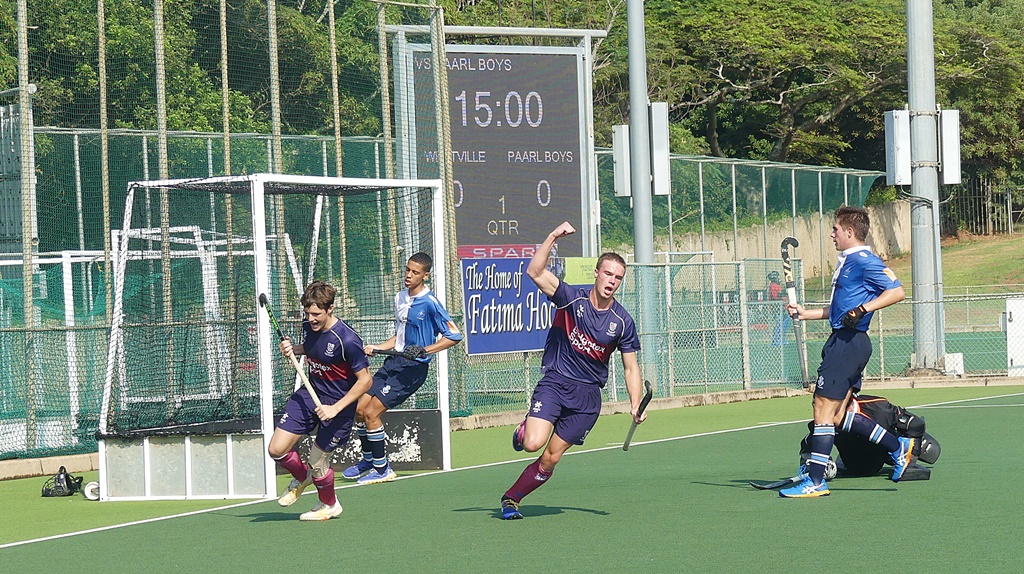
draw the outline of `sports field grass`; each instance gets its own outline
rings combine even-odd
[[[618,448],[629,422],[624,415],[603,417],[582,448],[563,459],[550,482],[524,500],[524,520],[509,522],[498,519],[497,501],[528,461],[509,447],[510,427],[457,432],[452,436],[456,471],[409,476],[389,484],[339,489],[344,515],[325,523],[301,523],[295,518],[315,502],[308,494],[293,508],[281,508],[273,501],[237,505],[187,502],[107,503],[39,497],[43,478],[0,482],[4,518],[0,527],[0,563],[4,572],[51,572],[55,569],[88,572],[263,572],[367,569],[382,572],[799,572],[1019,572],[1024,561],[1022,514],[1024,510],[1024,446],[1017,439],[1024,402],[1024,387],[973,387],[967,388],[887,390],[884,394],[899,405],[915,407],[943,448],[930,480],[892,484],[885,476],[835,479],[830,498],[784,501],[773,491],[753,490],[747,481],[776,479],[793,474],[809,408],[809,396],[650,412],[627,453]],[[216,505],[212,511],[113,528],[141,518],[178,513]],[[30,540],[91,528],[97,531],[40,541]]]

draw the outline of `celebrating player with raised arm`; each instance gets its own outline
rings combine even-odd
[[[896,436],[862,414],[846,410],[852,394],[860,390],[863,371],[872,353],[870,340],[866,332],[874,311],[902,301],[905,297],[904,289],[895,275],[865,242],[869,229],[869,218],[865,209],[843,206],[836,210],[831,237],[840,256],[832,280],[833,288],[829,306],[810,310],[792,301],[786,308],[800,320],[828,319],[833,330],[822,350],[813,403],[813,426],[806,477],[798,484],[780,491],[780,496],[790,498],[805,498],[827,496],[830,492],[824,477],[835,439],[836,427],[865,438],[884,447],[894,462],[893,481],[899,481],[910,462],[915,439]]]
[[[363,348],[368,356],[376,352],[394,350],[404,352],[404,356],[389,356],[374,375],[371,389],[359,399],[356,423],[356,432],[361,444],[363,459],[343,471],[343,478],[350,480],[358,480],[359,484],[372,484],[390,481],[397,477],[387,461],[385,445],[385,433],[381,415],[389,409],[397,407],[422,386],[428,375],[430,356],[455,345],[462,340],[462,335],[444,308],[426,284],[432,268],[432,260],[426,253],[420,252],[409,258],[405,270],[404,288],[395,295],[396,335],[378,345],[367,345]]]
[[[333,315],[336,291],[331,285],[317,280],[307,287],[301,298],[305,314],[303,329],[305,337],[302,344],[294,345],[287,337],[279,343],[283,356],[306,355],[309,368],[309,380],[322,404],[318,407],[306,387],[297,389],[287,401],[284,412],[278,421],[268,449],[269,455],[294,477],[278,501],[283,507],[294,504],[310,482],[317,487],[319,501],[312,510],[299,516],[302,521],[323,521],[341,515],[342,509],[334,489],[334,473],[330,466],[331,452],[347,442],[355,415],[357,399],[370,388],[371,382],[367,358],[363,351],[363,342],[353,329]],[[319,430],[310,450],[309,467],[304,463],[294,448],[301,436],[311,433],[319,425]]]
[[[524,518],[519,509],[521,499],[543,484],[552,474],[557,463],[573,444],[581,445],[600,414],[603,387],[607,381],[609,361],[614,350],[620,350],[634,422],[642,422],[647,415],[637,413],[642,397],[641,377],[636,355],[640,347],[633,318],[613,297],[625,274],[625,261],[616,253],[604,253],[597,261],[594,286],[590,289],[571,287],[547,269],[548,258],[554,244],[559,238],[575,233],[573,226],[566,221],[550,233],[531,260],[527,272],[537,286],[556,306],[554,321],[547,336],[541,369],[542,376],[535,388],[527,415],[513,433],[513,449],[533,452],[544,449],[542,455],[527,467],[501,500],[501,518],[507,520]]]

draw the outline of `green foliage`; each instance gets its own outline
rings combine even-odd
[[[884,161],[882,113],[903,106],[906,99],[906,6],[903,0],[786,1],[649,0],[645,5],[649,98],[670,103],[672,151],[880,170]],[[942,107],[961,109],[964,168],[1008,177],[1020,169],[1024,148],[1024,46],[1018,23],[1024,19],[1024,0],[947,0],[934,3],[934,32],[937,97]],[[95,128],[99,94],[98,43],[95,0],[33,0],[30,4],[31,80],[41,87],[35,101],[37,124]],[[627,122],[630,115],[625,1],[567,0],[560,2],[443,0],[447,25],[563,27],[606,30],[609,36],[593,41],[595,143],[608,146],[611,125]],[[212,131],[221,129],[219,0],[169,0],[164,4],[169,128]],[[285,133],[333,134],[329,43],[323,2],[283,0],[277,4],[282,110]],[[108,108],[112,126],[150,129],[156,126],[155,62],[152,5],[128,0],[105,1],[108,72]],[[381,131],[375,2],[344,0],[335,4],[342,134],[375,135]],[[266,0],[238,0],[228,4],[229,83],[232,131],[268,131],[270,103]],[[14,2],[0,4],[0,88],[16,82]],[[427,23],[427,9],[391,6],[387,10],[389,23]],[[483,43],[566,45],[571,39],[478,38]]]
[[[2,2],[0,6],[0,90],[7,89],[17,84],[17,56],[16,17],[15,2]]]
[[[881,205],[899,199],[899,194],[897,188],[892,186],[876,186],[870,190],[867,198],[865,202],[865,206]]]

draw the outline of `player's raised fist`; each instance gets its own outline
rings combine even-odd
[[[568,222],[563,222],[560,226],[555,229],[551,234],[555,237],[562,237],[570,235],[576,232],[575,228]]]

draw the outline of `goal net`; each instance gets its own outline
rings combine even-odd
[[[393,296],[402,286],[404,263],[415,251],[426,251],[436,260],[430,286],[444,298],[444,230],[439,181],[310,177],[260,174],[244,176],[138,182],[128,185],[122,229],[113,231],[113,311],[98,436],[101,441],[101,497],[198,497],[187,480],[154,487],[155,466],[127,473],[140,475],[123,484],[114,479],[103,485],[104,453],[112,439],[147,450],[141,464],[153,461],[153,437],[235,435],[271,436],[275,412],[280,414],[297,381],[291,364],[281,358],[266,313],[259,309],[258,294],[265,293],[284,333],[301,341],[302,308],[299,299],[308,282],[324,279],[337,288],[335,315],[353,327],[368,344],[383,341],[394,334]],[[442,409],[447,415],[446,380],[447,358],[440,356],[430,378],[413,399],[415,406]],[[274,468],[260,444],[261,477],[248,476],[250,493],[229,487],[226,494],[265,496],[274,493]],[[173,467],[182,457],[187,468],[192,445],[172,441]]]

